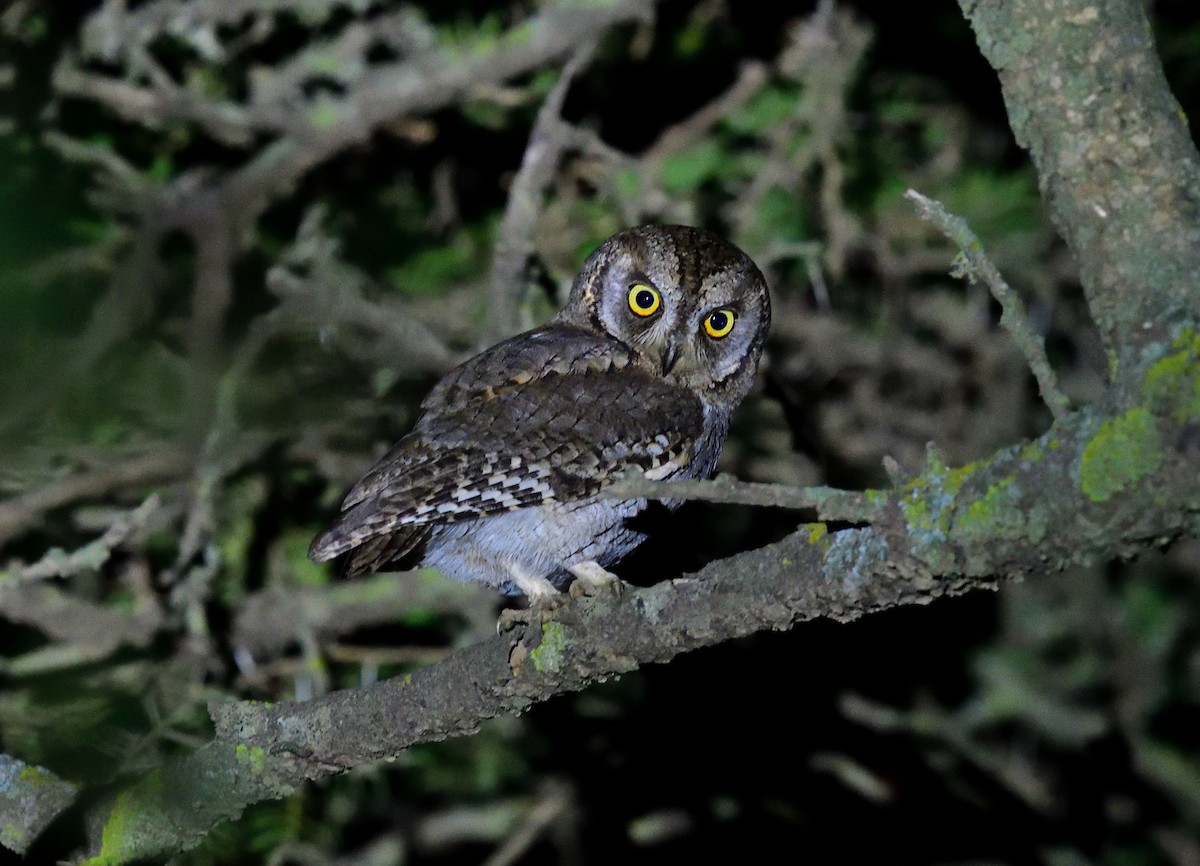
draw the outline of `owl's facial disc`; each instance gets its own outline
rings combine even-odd
[[[714,234],[686,226],[643,226],[620,233],[603,244],[584,265],[561,317],[585,327],[599,328],[634,349],[659,376],[703,392],[728,394],[728,399],[740,399],[752,382],[770,318],[770,305],[763,276],[744,253]]]

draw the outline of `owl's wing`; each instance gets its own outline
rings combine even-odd
[[[531,357],[528,340],[506,351],[506,343],[479,357],[486,370],[461,368],[442,382],[426,402],[426,411],[412,433],[400,441],[347,495],[340,519],[314,541],[310,553],[318,561],[327,560],[389,532],[422,537],[431,526],[554,501],[571,501],[588,497],[629,468],[637,467],[653,475],[667,475],[691,461],[691,447],[703,430],[703,408],[698,397],[637,368],[635,364],[590,356],[583,362],[557,339],[549,348],[554,359]],[[440,393],[441,407],[431,405]],[[504,370],[503,379],[489,373]]]

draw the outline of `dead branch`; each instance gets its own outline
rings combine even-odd
[[[43,517],[47,512],[82,499],[97,499],[123,488],[134,487],[181,476],[191,465],[190,456],[176,450],[146,454],[118,463],[75,475],[70,475],[32,491],[0,502],[0,544],[4,543]]]
[[[966,276],[971,282],[982,281],[1001,305],[1002,309],[1001,325],[1006,328],[1023,354],[1038,384],[1042,398],[1056,420],[1064,418],[1069,411],[1069,402],[1058,386],[1057,378],[1046,356],[1043,340],[1032,328],[1019,295],[1011,288],[986,254],[978,238],[963,219],[948,212],[943,205],[910,189],[905,196],[915,202],[923,218],[932,223],[961,250],[954,274],[958,276]]]
[[[572,82],[590,60],[595,43],[585,43],[565,66],[558,80],[547,96],[538,114],[519,168],[510,187],[507,203],[494,246],[493,262],[489,280],[489,323],[482,341],[487,346],[518,332],[523,299],[527,289],[527,269],[535,249],[533,237],[544,197],[553,180],[570,139],[566,132],[569,128],[561,119],[562,106]]]

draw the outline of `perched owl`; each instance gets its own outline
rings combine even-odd
[[[645,540],[629,521],[648,506],[645,499],[618,500],[596,494],[632,468],[654,479],[708,477],[729,431],[730,415],[751,388],[770,321],[770,302],[762,273],[742,251],[710,232],[683,226],[642,226],[612,236],[585,262],[564,309],[544,325],[500,343],[451,370],[426,397],[414,430],[396,444],[347,494],[338,520],[312,542],[310,557],[322,562],[347,553],[346,575],[429,565],[458,580],[485,583],[507,594],[525,594],[533,605],[553,604],[574,579],[579,586],[614,579],[605,569]]]

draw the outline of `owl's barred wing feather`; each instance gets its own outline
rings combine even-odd
[[[418,564],[432,529],[431,525],[417,525],[370,537],[352,550],[343,567],[343,573],[348,577],[390,567],[394,570],[406,570]]]
[[[436,410],[427,399],[427,411],[411,434],[401,441],[356,485],[343,503],[344,513],[331,528],[314,540],[310,555],[322,562],[364,544],[380,545],[379,536],[400,531],[411,537],[416,527],[427,527],[545,503],[587,498],[631,467],[666,474],[690,460],[690,445],[702,431],[703,411],[699,398],[632,367],[619,376],[611,376],[611,353],[605,363],[594,362],[558,339],[540,358],[527,341],[518,347],[503,344],[474,362],[486,370],[461,368],[437,386],[443,402]],[[486,375],[507,367],[504,380]],[[595,347],[598,338],[591,334],[585,347]]]

